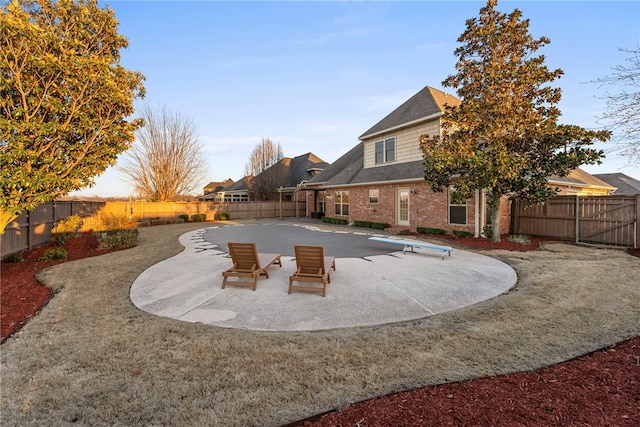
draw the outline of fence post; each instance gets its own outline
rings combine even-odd
[[[638,220],[640,220],[640,194],[636,194],[636,200],[635,217],[635,221],[633,221],[633,226],[635,230],[635,235],[633,239],[633,247],[636,248],[638,247],[638,242],[640,242],[640,227],[638,227]]]
[[[579,197],[577,194],[575,197],[575,243],[579,243],[579,214]]]

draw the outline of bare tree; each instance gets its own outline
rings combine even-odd
[[[288,167],[290,159],[282,159],[282,160],[271,166],[253,178],[251,185],[250,192],[252,200],[261,201],[270,201],[278,199],[278,188],[282,186],[288,175]]]
[[[256,176],[281,160],[284,156],[280,143],[275,143],[269,138],[263,138],[261,142],[254,148],[250,155],[249,160],[245,166],[245,176]]]
[[[170,112],[164,107],[157,113],[147,106],[141,113],[147,125],[136,132],[136,142],[133,146],[125,155],[125,164],[119,168],[130,178],[136,192],[143,198],[150,201],[169,201],[178,196],[190,193],[201,183],[207,171],[206,163],[202,154],[195,128],[191,121],[179,115]]]
[[[634,50],[618,49],[622,52],[628,53],[627,65],[619,65],[613,68],[614,74],[596,80],[597,84],[621,87],[617,93],[607,93],[604,97],[607,101],[608,110],[600,119],[613,130],[612,142],[614,142],[617,150],[622,154],[629,157],[630,162],[640,164],[640,46]]]

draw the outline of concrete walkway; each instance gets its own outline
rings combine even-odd
[[[404,253],[401,246],[368,241],[368,237],[378,234],[371,230],[348,227],[327,227],[292,221],[271,220],[253,224],[208,227],[183,234],[179,240],[186,250],[147,269],[133,283],[130,294],[132,302],[141,309],[155,315],[224,327],[264,331],[306,331],[376,325],[422,318],[473,304],[500,295],[516,284],[517,276],[511,267],[495,259],[471,252],[454,249],[450,257],[442,259],[439,252],[425,249]],[[270,278],[260,278],[255,293],[251,288],[228,286],[221,290],[222,272],[232,265],[226,246],[227,241],[256,242],[259,252],[282,253],[283,267],[273,266],[269,269]],[[336,271],[332,271],[326,297],[313,293],[296,292],[288,294],[288,277],[296,270],[292,246],[297,243],[325,246],[325,255],[336,256]]]

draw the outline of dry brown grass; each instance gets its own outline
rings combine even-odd
[[[277,426],[364,399],[421,386],[534,369],[581,355],[640,334],[640,260],[620,252],[552,243],[535,252],[487,252],[513,266],[519,276],[517,287],[506,295],[454,312],[410,322],[373,327],[306,333],[268,333],[225,329],[155,317],[134,308],[127,295],[132,282],[146,268],[182,250],[176,237],[203,224],[182,224],[142,229],[137,248],[59,265],[41,273],[41,280],[60,292],[38,316],[0,347],[2,354],[1,425],[172,425]]]

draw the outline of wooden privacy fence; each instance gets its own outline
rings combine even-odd
[[[550,199],[545,204],[530,206],[516,199],[512,206],[512,233],[552,237],[572,240],[578,243],[586,243],[601,244],[628,247],[637,247],[640,240],[640,229],[638,225],[638,214],[640,210],[640,195],[633,196],[560,196]]]
[[[292,201],[215,203],[203,202],[145,202],[141,201],[121,202],[90,202],[65,201],[44,204],[31,211],[24,212],[5,228],[2,238],[1,256],[7,255],[51,242],[51,230],[57,221],[76,214],[83,219],[81,231],[91,231],[104,215],[125,215],[138,220],[160,220],[175,220],[184,213],[190,217],[196,214],[204,214],[207,221],[213,221],[222,212],[228,213],[231,220],[288,217],[306,217],[305,203]]]

